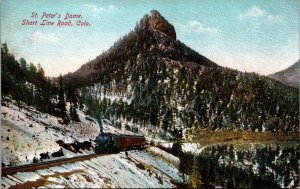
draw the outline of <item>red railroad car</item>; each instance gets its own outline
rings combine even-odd
[[[98,153],[106,153],[120,151],[120,150],[133,148],[140,147],[144,146],[146,143],[145,137],[141,135],[127,135],[117,134],[105,133],[101,133],[100,135],[96,137],[95,144],[96,142],[95,152]]]
[[[144,136],[130,135],[120,135],[119,138],[119,145],[118,147],[122,149],[125,148],[139,147],[144,146],[146,141],[145,142],[145,138]]]

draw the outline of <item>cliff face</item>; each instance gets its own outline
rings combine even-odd
[[[155,31],[161,32],[163,34],[170,37],[171,39],[176,40],[176,34],[174,26],[169,23],[158,11],[152,10],[149,16],[149,25],[152,30]]]

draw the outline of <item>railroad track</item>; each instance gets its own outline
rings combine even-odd
[[[92,154],[88,155],[78,156],[70,158],[65,158],[54,160],[47,161],[43,162],[40,162],[32,164],[23,165],[11,167],[6,167],[2,168],[2,176],[12,175],[18,172],[26,172],[33,171],[41,169],[43,169],[54,166],[57,166],[68,163],[74,163],[74,162],[87,160],[92,158],[100,156],[106,155],[108,154]]]
[[[10,167],[2,167],[2,176],[12,175],[18,172],[26,172],[35,171],[41,169],[43,169],[54,166],[57,166],[68,163],[74,163],[74,162],[87,160],[92,158],[107,155],[112,154],[114,153],[103,153],[101,154],[94,154],[78,156],[69,158],[65,158],[53,160],[42,162],[35,163],[31,164],[22,165]],[[146,148],[149,146],[147,145],[144,147]]]

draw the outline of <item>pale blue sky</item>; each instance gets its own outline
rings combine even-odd
[[[214,61],[218,64],[243,71],[254,72],[262,74],[269,74],[283,69],[295,63],[299,58],[299,2],[295,0],[178,0],[128,0],[124,1],[118,0],[112,1],[90,0],[2,0],[1,7],[1,42],[7,42],[10,50],[17,58],[24,57],[28,62],[39,63],[45,68],[46,76],[56,76],[60,73],[64,74],[75,70],[88,61],[93,59],[107,49],[118,39],[133,29],[139,20],[153,9],[157,10],[171,23],[175,26],[178,39],[203,55]],[[70,13],[82,14],[82,19],[90,23],[91,27],[69,27],[61,28],[57,26],[21,26],[23,19],[31,20],[31,12],[37,12],[39,17],[45,12],[63,14]]]

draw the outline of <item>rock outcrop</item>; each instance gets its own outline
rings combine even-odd
[[[156,31],[168,36],[174,40],[176,40],[176,34],[174,26],[169,23],[158,11],[154,10],[152,10],[149,16],[149,24],[150,28],[154,31]]]

